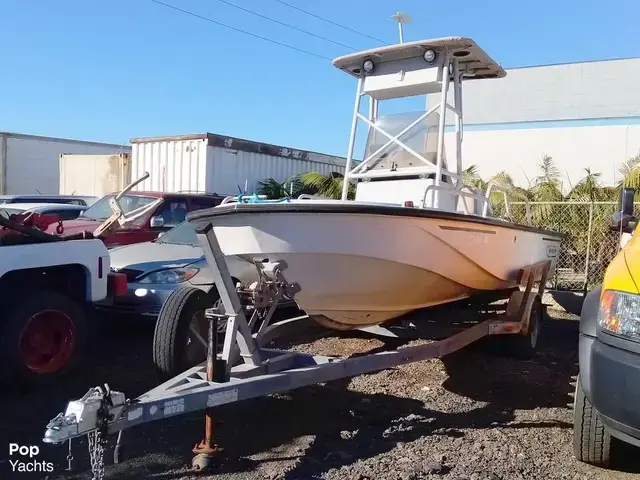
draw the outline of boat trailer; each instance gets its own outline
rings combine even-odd
[[[286,267],[285,262],[254,259],[260,280],[249,286],[234,285],[213,228],[211,223],[196,232],[210,268],[223,305],[214,315],[209,315],[208,349],[206,362],[191,368],[134,399],[127,399],[124,393],[110,389],[108,385],[91,388],[82,398],[70,402],[65,410],[48,423],[43,442],[59,444],[87,434],[93,479],[101,479],[104,475],[104,453],[107,435],[119,433],[114,454],[114,463],[118,463],[123,430],[150,422],[198,411],[205,411],[205,437],[194,449],[193,468],[206,469],[212,467],[219,451],[213,433],[215,407],[222,405],[317,384],[379,371],[427,359],[445,356],[487,336],[496,335],[511,335],[517,346],[535,350],[542,314],[542,296],[552,260],[521,268],[518,284],[525,290],[515,289],[509,298],[505,313],[482,321],[451,336],[431,343],[345,358],[306,354],[263,347],[269,340],[295,328],[309,317],[303,316],[270,323],[279,301],[285,296],[293,299],[300,286],[288,282],[285,277]],[[227,324],[222,351],[218,353],[217,322],[226,320]],[[538,278],[539,287],[533,289]]]

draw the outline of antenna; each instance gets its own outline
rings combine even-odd
[[[403,24],[407,23],[405,24],[411,23],[411,18],[407,15],[401,12],[397,12],[396,14],[391,17],[392,18],[398,22],[399,33],[399,37],[400,43],[403,43]]]

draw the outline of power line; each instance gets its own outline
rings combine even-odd
[[[317,38],[334,44],[340,46],[347,48],[351,50],[356,50],[355,48],[322,36],[315,34],[311,32],[286,23],[256,12],[247,8],[240,6],[225,0],[218,0],[219,2],[249,13],[262,18],[287,27],[308,35],[312,36]]]
[[[166,7],[183,13],[209,22],[235,31],[241,33],[287,48],[319,58],[331,61],[331,58],[302,49],[294,46],[279,42],[275,40],[250,32],[229,25],[195,13],[163,2],[159,0],[149,0],[153,2]]]
[[[288,3],[282,0],[274,0],[288,7],[299,11],[313,17],[324,21],[331,24],[352,32],[376,41],[383,44],[388,45],[389,43],[387,42],[358,31],[347,26],[338,23],[320,16],[311,12],[305,10],[294,5]]]

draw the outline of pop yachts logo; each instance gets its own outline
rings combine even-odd
[[[21,445],[14,443],[9,443],[9,461],[10,467],[13,472],[54,472],[54,463],[36,459],[39,454],[39,447],[35,445]]]

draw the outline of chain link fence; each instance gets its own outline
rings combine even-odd
[[[579,292],[587,292],[603,280],[605,269],[619,250],[620,240],[620,233],[610,230],[611,217],[618,208],[617,202],[529,202],[533,225],[539,228],[552,229],[568,235],[563,241],[556,269],[549,281],[549,289]],[[524,202],[510,202],[512,219],[519,223],[526,223],[526,210]]]

